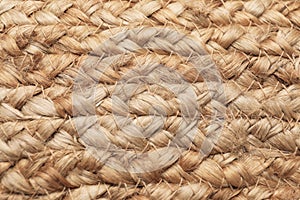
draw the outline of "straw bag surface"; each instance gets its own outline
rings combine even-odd
[[[300,2],[280,0],[225,1],[221,0],[134,0],[130,1],[110,0],[38,0],[34,1],[2,0],[0,4],[0,199],[130,199],[134,200],[201,199],[269,199],[296,200],[300,198]]]

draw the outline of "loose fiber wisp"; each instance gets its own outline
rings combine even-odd
[[[93,199],[170,200],[231,199],[240,200],[253,199],[300,200],[300,1],[272,0],[229,1],[219,0],[134,0],[130,1],[112,0],[38,0],[34,1],[2,0],[0,4],[0,199],[49,199],[84,200]]]

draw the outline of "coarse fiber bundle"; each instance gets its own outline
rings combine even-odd
[[[240,200],[253,199],[300,200],[300,1],[270,0],[231,1],[223,0],[61,0],[0,0],[0,199],[51,199],[80,200],[97,199],[166,200],[231,199]]]

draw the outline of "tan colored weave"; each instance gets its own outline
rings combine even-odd
[[[97,0],[64,0],[36,1],[2,0],[0,4],[0,199],[130,199],[134,200],[155,199],[163,200],[172,199],[269,199],[296,200],[300,198],[300,1],[268,0],[240,1],[206,0],[178,0],[174,1],[154,0],[111,1]],[[154,151],[170,146],[170,140],[184,123],[180,101],[168,90],[153,84],[139,87],[126,104],[136,124],[146,124],[150,121],[151,107],[157,105],[166,115],[159,132],[146,138],[138,138],[119,130],[114,113],[124,106],[124,102],[112,101],[120,80],[126,80],[123,75],[140,66],[150,66],[154,61],[182,75],[195,91],[199,120],[195,125],[197,132],[189,147],[180,152],[180,156],[175,158],[170,150],[157,161],[167,160],[167,165],[158,169],[136,173],[129,170],[118,170],[102,162],[103,154],[96,156],[100,151],[88,151],[89,144],[83,134],[92,130],[92,126],[78,128],[78,119],[86,114],[97,114],[97,124],[113,144],[127,151],[137,152]],[[218,87],[226,97],[224,102],[212,98],[209,86],[205,80],[211,77],[207,74],[198,75],[186,54],[197,44],[211,56],[205,57],[213,60],[222,80],[222,87]],[[168,42],[159,40],[147,42],[139,33],[115,40],[107,46],[100,46],[120,32],[135,29],[147,30],[167,28],[188,36],[192,41],[177,37],[178,42],[169,38]],[[93,113],[87,102],[87,98],[74,106],[75,80],[85,80],[80,77],[100,78],[93,95],[98,103]],[[106,62],[112,62],[111,67],[102,72],[85,70],[85,65],[97,66],[101,52],[114,52],[126,47],[134,49],[135,45],[142,48],[115,59],[108,53]],[[211,126],[211,117],[215,109],[226,110],[222,126]],[[207,155],[201,152],[205,139],[217,137]],[[101,138],[91,137],[89,141],[94,145],[101,145]],[[141,169],[148,169],[147,166],[132,162]],[[128,132],[135,133],[134,128]]]

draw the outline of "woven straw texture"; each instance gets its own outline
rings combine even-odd
[[[180,199],[271,199],[294,200],[300,199],[300,8],[300,1],[259,0],[247,1],[205,0],[134,0],[130,1],[112,0],[38,0],[34,1],[2,0],[0,4],[0,199],[127,199],[138,200],[153,199],[157,200]],[[101,131],[105,133],[110,142],[123,149],[136,152],[153,151],[166,147],[184,122],[178,99],[168,90],[153,84],[145,84],[136,89],[127,102],[112,102],[118,81],[126,79],[122,75],[139,66],[147,66],[141,69],[147,71],[152,62],[158,62],[182,75],[192,87],[196,97],[196,109],[201,115],[196,125],[196,134],[190,146],[174,159],[172,152],[167,152],[161,159],[167,160],[167,165],[156,170],[138,173],[116,169],[105,164],[87,150],[88,145],[81,135],[93,128],[85,127],[78,131],[72,98],[75,81],[84,64],[97,65],[98,52],[107,50],[116,51],[125,48],[143,47],[148,45],[152,47],[152,51],[143,49],[125,55],[117,59],[107,58],[111,67],[104,71],[94,69],[84,75],[94,78],[103,78],[98,82],[94,95],[97,103],[95,111]],[[189,61],[183,56],[172,52],[186,52],[192,45],[190,41],[179,38],[166,40],[146,40],[149,28],[168,28],[191,37],[195,44],[200,44],[214,62],[222,80],[222,87],[226,96],[224,104],[218,104],[220,110],[225,108],[225,120],[222,127],[216,127],[211,131],[210,117],[217,102],[213,100],[203,77],[197,75]],[[112,112],[125,105],[129,111],[134,122],[140,124],[147,124],[151,105],[157,105],[166,115],[160,127],[161,131],[153,134],[156,130],[154,126],[139,132],[148,133],[146,138],[135,137],[119,129]],[[113,41],[110,45],[99,48],[102,43],[117,33],[136,28],[146,29],[146,34],[128,35]],[[221,131],[207,155],[198,154],[203,141],[217,131]],[[90,113],[89,106],[82,103],[76,106],[76,111]],[[88,141],[93,145],[101,145],[101,140],[89,136]],[[127,132],[137,131],[133,128]],[[193,103],[184,102],[187,106]]]

